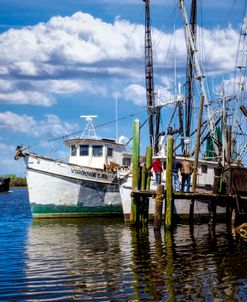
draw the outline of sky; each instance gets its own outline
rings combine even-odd
[[[144,27],[145,9],[143,0],[44,0],[40,1],[28,0],[0,0],[0,174],[14,174],[21,176],[25,174],[23,160],[14,161],[16,145],[22,145],[30,147],[29,151],[60,159],[67,159],[68,151],[63,145],[63,136],[85,129],[85,122],[80,115],[97,115],[94,124],[98,136],[108,138],[121,137],[123,143],[132,137],[132,122],[136,117],[143,123],[146,118],[144,39]],[[230,88],[235,68],[240,29],[247,0],[198,0],[198,48],[205,75],[216,95],[224,85],[224,92],[231,94]],[[151,0],[151,18],[154,64],[155,92],[159,89],[161,102],[169,101],[177,91],[177,82],[185,83],[186,48],[182,14],[177,1],[171,0]],[[142,151],[148,143],[147,129],[144,128],[141,141]],[[166,123],[171,112],[165,115],[162,122]],[[185,1],[188,14],[190,1]],[[116,130],[116,116],[119,120]]]

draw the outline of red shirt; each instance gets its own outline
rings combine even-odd
[[[162,172],[162,165],[160,160],[159,159],[155,159],[151,164],[152,167],[154,172]]]

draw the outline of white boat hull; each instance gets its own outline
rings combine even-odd
[[[125,174],[107,173],[102,170],[98,170],[65,163],[31,154],[25,158],[29,198],[34,217],[45,217],[66,216],[73,217],[91,215],[122,215],[126,221],[129,220],[131,209],[132,173]],[[184,199],[174,199],[174,215],[180,218],[188,218],[190,211],[190,200]],[[209,209],[210,199],[208,200],[195,200],[194,212],[194,216],[209,216]],[[155,213],[155,200],[149,197],[149,215],[152,220]],[[225,214],[225,207],[217,205],[217,214]],[[151,181],[151,190],[156,190],[156,184],[154,178]],[[165,202],[164,200],[163,213],[165,210]]]
[[[116,174],[112,173],[108,174],[102,170],[91,169],[52,160],[34,155],[28,155],[25,159],[29,198],[33,214],[33,216],[68,216],[89,215],[96,214],[101,215],[105,214],[122,213],[122,209],[121,202]]]

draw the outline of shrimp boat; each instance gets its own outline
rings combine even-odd
[[[240,191],[247,191],[241,180],[241,174],[246,180],[247,169],[243,167],[242,160],[247,149],[246,132],[247,109],[245,105],[245,75],[246,65],[244,67],[246,50],[247,18],[243,22],[240,37],[239,50],[245,50],[236,52],[238,65],[235,72],[238,83],[239,92],[235,95],[227,96],[223,94],[221,98],[214,101],[208,98],[209,93],[205,75],[202,68],[196,44],[196,16],[197,0],[191,0],[190,19],[187,13],[186,8],[183,0],[179,0],[179,7],[183,16],[188,58],[186,76],[182,78],[186,83],[178,85],[178,93],[174,93],[174,99],[163,102],[159,99],[159,93],[154,93],[154,85],[152,43],[150,20],[150,0],[143,0],[145,4],[145,68],[147,111],[149,124],[150,145],[153,151],[153,158],[159,158],[163,163],[166,159],[166,147],[165,143],[168,136],[172,136],[174,141],[173,155],[179,160],[188,160],[195,166],[194,174],[196,187],[194,192],[213,193],[224,193],[219,191],[219,178],[226,182],[224,187],[230,187],[229,183],[235,182],[235,192],[239,184]],[[120,186],[120,190],[126,219],[129,219],[131,210],[132,173],[130,172]],[[191,200],[174,199],[174,213],[177,218],[190,218]],[[194,217],[210,216],[212,206],[210,198],[203,200],[196,200],[194,206]],[[164,129],[160,129],[160,120],[164,109],[169,109],[164,115],[171,118]],[[226,204],[218,202],[217,207],[217,215],[226,215]],[[155,199],[149,198],[149,215],[153,217],[155,210]],[[155,191],[157,187],[154,178],[148,190]],[[185,95],[181,94],[181,86],[185,87]],[[193,130],[192,124],[193,120],[197,122]],[[165,186],[165,173],[163,173],[163,183]],[[237,170],[229,176],[229,171]],[[235,180],[230,179],[234,173]],[[200,107],[201,113],[196,109]]]
[[[119,181],[116,171],[117,167],[128,167],[131,163],[131,155],[126,150],[125,145],[118,142],[116,140],[97,137],[92,120],[97,116],[82,116],[86,121],[86,126],[81,136],[64,141],[65,146],[69,148],[70,150],[68,163],[61,161],[26,152],[25,148],[17,147],[17,151],[15,159],[23,158],[26,166],[26,174],[29,199],[31,206],[33,218],[70,217],[97,216],[122,215],[122,207],[119,189]]]

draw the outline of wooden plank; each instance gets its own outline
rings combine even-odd
[[[173,198],[176,199],[200,199],[204,200],[213,199],[222,199],[231,200],[236,198],[236,195],[234,194],[230,195],[226,195],[209,193],[202,193],[198,192],[194,193],[190,192],[173,192]],[[155,198],[156,196],[156,191],[152,190],[135,190],[137,191],[132,191],[131,196],[140,196],[151,197]],[[241,198],[247,198],[246,196],[241,196]],[[164,191],[164,199],[166,195],[165,196],[166,193]]]

